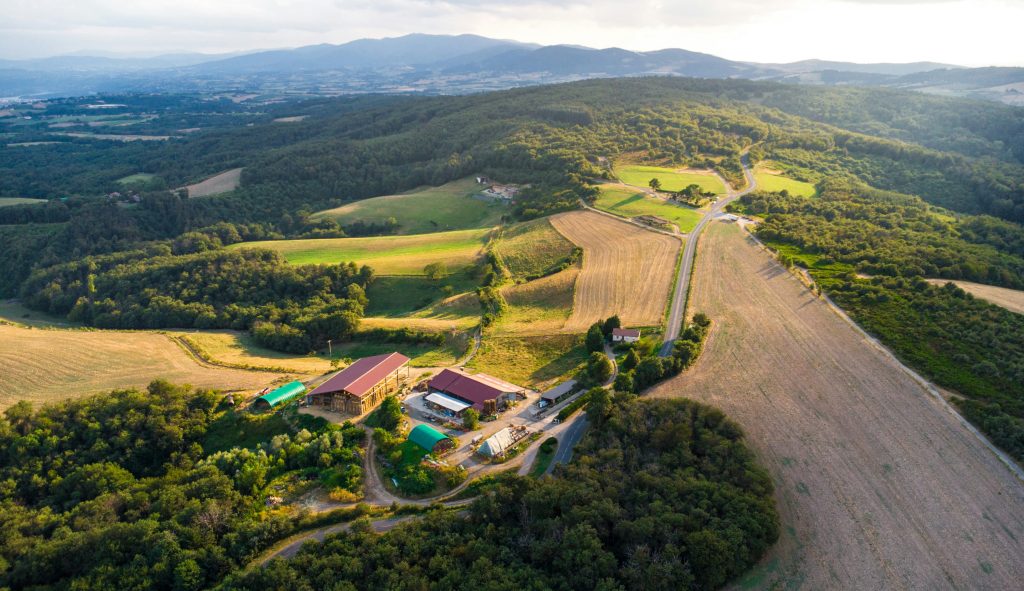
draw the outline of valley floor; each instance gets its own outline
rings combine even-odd
[[[702,237],[690,309],[706,312],[715,323],[707,348],[695,366],[681,376],[654,388],[653,396],[684,396],[717,406],[745,428],[749,442],[773,477],[783,529],[780,541],[756,569],[736,585],[745,589],[1017,589],[1024,575],[1024,485],[940,403],[789,274],[735,225],[714,221]]]

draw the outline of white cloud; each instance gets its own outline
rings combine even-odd
[[[470,33],[542,43],[571,43],[599,47],[615,46],[638,50],[678,47],[749,61],[788,61],[811,58],[863,61],[904,61],[931,60],[974,65],[1024,65],[1024,52],[1017,43],[1019,23],[1024,23],[1024,6],[1017,0],[720,0],[713,2],[694,0],[521,0],[22,0],[5,0],[0,26],[0,57],[28,57],[86,50],[113,52],[223,51],[342,42],[362,37],[395,36],[413,32],[438,33]]]

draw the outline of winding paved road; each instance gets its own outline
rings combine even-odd
[[[686,309],[690,277],[694,262],[699,235],[709,221],[713,219],[723,211],[726,205],[738,198],[751,192],[756,189],[756,182],[749,163],[749,156],[746,150],[741,155],[741,162],[746,182],[746,187],[740,190],[734,190],[730,184],[725,183],[728,192],[726,196],[712,205],[701,220],[689,234],[686,239],[672,302],[665,332],[664,343],[660,352],[661,356],[667,356],[672,353],[673,342],[679,337]]]

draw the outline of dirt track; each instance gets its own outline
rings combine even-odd
[[[564,213],[551,218],[552,225],[568,239],[584,249],[583,267],[576,284],[572,314],[564,326],[566,331],[584,332],[593,322],[618,314],[625,326],[655,326],[661,323],[672,282],[681,241],[673,237],[645,230],[629,223],[616,220],[609,216],[583,210]]]
[[[775,481],[782,522],[781,540],[757,569],[736,586],[746,589],[1016,589],[1024,582],[1024,485],[946,410],[895,364],[865,342],[861,336],[764,253],[733,224],[713,222],[701,239],[691,310],[708,312],[715,323],[708,346],[695,368],[654,390],[653,396],[687,396],[718,406],[744,426],[749,440]]]

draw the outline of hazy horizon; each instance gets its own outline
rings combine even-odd
[[[0,59],[27,59],[67,55],[138,57],[180,53],[220,54],[296,47],[324,43],[339,44],[362,38],[397,37],[411,33],[479,35],[547,45],[572,44],[597,48],[616,47],[639,51],[681,47],[738,61],[776,63],[815,59],[864,63],[929,61],[968,66],[1024,66],[1024,54],[1016,41],[1018,24],[1024,21],[1024,3],[1007,0],[774,0],[724,0],[711,6],[689,0],[670,2],[642,0],[626,5],[605,0],[591,2],[536,0],[527,2],[462,0],[264,0],[215,2],[155,0],[131,4],[115,0],[82,0],[69,7],[59,0],[15,1],[5,11],[5,21],[0,27]]]

